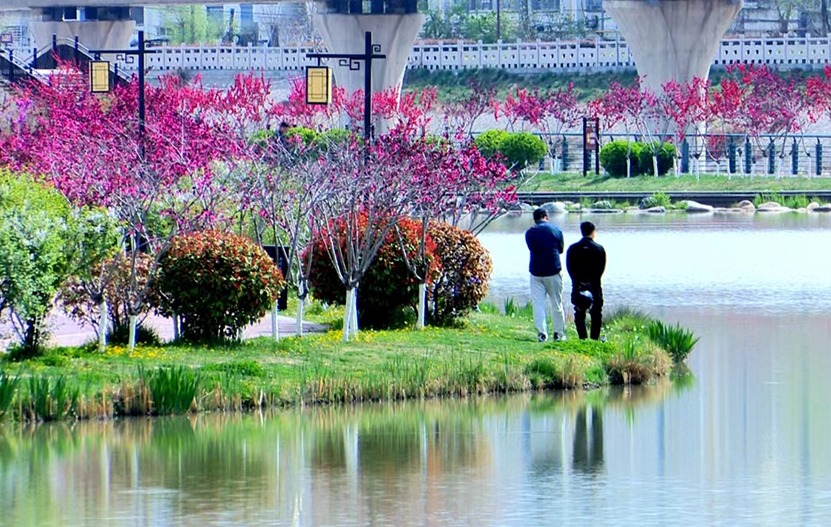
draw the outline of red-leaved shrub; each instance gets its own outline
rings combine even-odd
[[[241,329],[262,317],[272,306],[285,282],[279,270],[262,248],[247,238],[217,231],[206,231],[175,238],[160,263],[157,286],[162,295],[161,304],[162,312],[168,315],[175,313],[180,317],[183,339],[198,342],[212,342],[237,339]]]

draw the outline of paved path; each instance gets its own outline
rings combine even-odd
[[[50,318],[48,322],[51,334],[49,343],[53,346],[77,346],[96,339],[94,331],[90,328],[81,326],[61,312],[57,310]],[[173,324],[171,319],[157,316],[150,316],[145,320],[145,325],[154,328],[162,341],[170,341],[173,337]],[[256,323],[249,326],[244,330],[244,339],[272,335],[271,315],[269,314]],[[296,334],[296,317],[278,316],[279,335],[282,337]],[[8,323],[0,322],[0,352],[5,351],[9,344],[15,342],[16,338],[12,331],[11,327]],[[306,322],[302,325],[304,333],[323,332],[327,326]]]

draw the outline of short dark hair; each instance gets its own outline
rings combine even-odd
[[[291,128],[291,125],[287,122],[286,121],[282,121],[279,126],[279,128]]]
[[[595,225],[592,222],[586,221],[580,224],[580,228],[582,236],[590,236],[596,229]]]
[[[544,218],[548,217],[547,211],[543,208],[538,208],[534,210],[533,214],[533,218],[535,222],[539,222],[540,221]]]

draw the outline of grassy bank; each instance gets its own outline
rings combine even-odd
[[[38,359],[20,363],[0,362],[0,414],[15,420],[47,420],[180,413],[188,411],[231,411],[267,407],[421,398],[464,396],[474,394],[591,387],[609,384],[642,383],[670,374],[673,361],[668,354],[680,344],[688,352],[696,341],[680,328],[672,339],[649,334],[654,322],[639,313],[623,312],[610,316],[605,331],[608,342],[579,341],[571,329],[568,342],[537,343],[529,308],[509,305],[507,316],[494,306],[485,306],[458,328],[430,328],[420,331],[409,329],[361,333],[352,343],[341,343],[338,330],[275,342],[263,338],[228,347],[205,347],[174,344],[162,346],[140,346],[132,353],[120,346],[111,346],[103,355],[88,347],[54,349]],[[327,316],[335,321],[339,313],[330,311]]]
[[[614,81],[627,86],[635,83],[637,75],[635,70],[620,72],[575,73],[567,72],[538,72],[520,73],[499,69],[482,68],[456,71],[419,69],[407,69],[403,83],[404,90],[419,90],[426,87],[437,86],[439,101],[452,101],[469,96],[471,81],[475,81],[481,86],[497,88],[497,98],[502,99],[515,86],[528,89],[537,88],[541,91],[554,90],[567,87],[571,82],[580,102],[586,102],[607,91],[610,83]],[[821,69],[815,71],[794,69],[779,73],[786,78],[805,79],[812,76],[822,76]],[[727,71],[723,68],[715,68],[710,71],[709,78],[712,87],[718,86]]]
[[[580,173],[570,173],[552,174],[543,172],[533,177],[521,190],[527,192],[587,191],[591,192],[614,191],[649,192],[668,191],[748,191],[760,193],[768,193],[785,190],[804,191],[809,197],[811,191],[831,189],[831,178],[785,177],[778,179],[771,176],[740,177],[736,175],[728,179],[727,175],[702,175],[699,182],[695,176],[685,175],[678,177],[671,175],[656,178],[652,176],[639,176],[628,178],[617,178],[590,175],[584,176]]]

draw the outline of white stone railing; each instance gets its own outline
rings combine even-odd
[[[565,71],[582,72],[627,69],[632,69],[635,65],[625,41],[605,41],[597,40],[508,43],[487,44],[458,41],[422,42],[415,45],[408,61],[408,67],[435,70],[456,70],[486,68],[526,71]],[[309,53],[323,51],[323,48],[308,47],[212,46],[175,46],[164,45],[152,48],[157,52],[147,57],[147,66],[157,70],[185,69],[190,70],[301,70],[317,61],[305,57]],[[720,43],[718,53],[713,62],[714,66],[742,63],[766,64],[781,67],[803,67],[831,63],[831,39],[807,37],[751,38],[727,38]],[[134,69],[136,65],[121,63],[119,69]],[[24,51],[30,55],[32,50],[19,50],[21,59]]]

